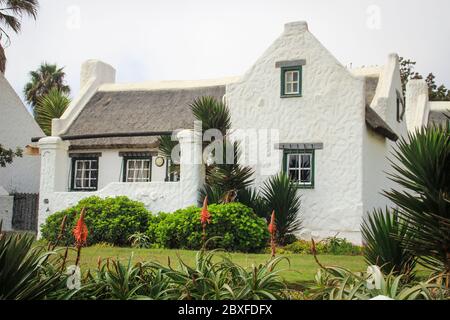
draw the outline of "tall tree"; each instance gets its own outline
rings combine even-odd
[[[34,108],[37,104],[40,98],[46,95],[54,88],[58,89],[61,93],[69,95],[70,89],[68,85],[67,86],[64,79],[65,75],[64,68],[58,68],[56,64],[50,64],[45,62],[40,65],[38,69],[30,72],[30,76],[31,80],[25,85],[24,92],[25,98],[28,103]]]
[[[0,72],[3,73],[5,72],[6,64],[7,59],[4,50],[4,46],[9,45],[10,41],[10,37],[7,30],[11,30],[15,33],[19,33],[21,29],[21,20],[25,14],[32,18],[36,20],[37,14],[37,10],[39,5],[37,0],[0,0]]]
[[[406,86],[409,80],[414,79],[423,79],[422,75],[414,70],[416,62],[406,58],[400,57],[399,61],[400,65],[400,73],[402,85],[403,92],[404,96],[406,92]],[[438,86],[435,81],[435,76],[433,73],[429,73],[425,80],[428,86],[429,90],[429,97],[430,101],[450,101],[450,91],[443,85]]]
[[[52,127],[52,119],[59,118],[63,115],[64,112],[67,108],[70,102],[70,100],[66,94],[61,92],[56,87],[51,89],[49,93],[39,98],[36,106],[34,110],[36,120],[39,125],[46,135],[51,135]]]

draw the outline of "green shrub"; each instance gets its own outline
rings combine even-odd
[[[251,209],[239,203],[224,204],[210,205],[208,208],[211,214],[211,223],[206,227],[207,237],[212,240],[208,242],[208,248],[220,248],[229,251],[256,252],[260,251],[266,247],[269,239],[269,235],[265,219],[258,218]],[[166,248],[195,249],[201,248],[202,244],[202,227],[200,221],[200,213],[201,209],[196,207],[190,207],[185,209],[179,210],[171,214],[165,214],[157,216],[149,225],[148,232],[148,237],[153,240],[156,244]]]
[[[57,239],[60,229],[61,221],[66,214],[67,216],[66,230],[59,244],[68,245],[74,244],[73,230],[82,208],[86,208],[86,214],[85,221],[89,231],[88,240],[88,245],[104,242],[120,246],[128,244],[130,236],[138,232],[146,232],[149,220],[151,216],[142,203],[135,201],[123,196],[103,199],[94,196],[81,200],[76,206],[56,213],[50,216],[41,228],[42,236],[47,240],[53,242]]]
[[[356,246],[344,239],[333,237],[332,238],[328,238],[316,243],[316,250],[317,254],[344,255],[358,255],[362,254],[362,247]],[[311,241],[299,240],[295,242],[284,247],[285,252],[297,254],[311,254]]]

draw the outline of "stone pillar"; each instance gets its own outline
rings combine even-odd
[[[14,197],[9,195],[9,194],[1,185],[0,188],[0,221],[2,221],[2,231],[12,231],[12,225],[13,209]]]
[[[198,194],[199,189],[203,186],[204,180],[204,171],[202,163],[202,136],[201,132],[190,130],[184,130],[177,134],[180,145],[180,194],[181,198],[180,204],[182,208],[198,204],[199,199]]]
[[[408,131],[414,131],[419,128],[423,126],[428,124],[429,108],[429,98],[428,87],[425,81],[421,79],[414,79],[408,81],[406,88],[406,95],[405,99],[406,105],[406,109],[405,118],[407,126]]]
[[[41,157],[40,189],[39,198],[38,234],[39,239],[40,237],[40,226],[44,223],[50,212],[52,212],[51,207],[52,196],[56,192],[67,191],[68,172],[68,149],[69,143],[64,141],[59,137],[46,137],[39,140],[39,145]]]

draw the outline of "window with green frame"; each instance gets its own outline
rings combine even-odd
[[[296,184],[300,188],[310,189],[314,188],[314,182],[315,170],[314,165],[315,159],[315,150],[284,150],[283,161],[283,170],[289,177],[292,183]]]
[[[296,66],[292,67],[281,67],[281,97],[300,97],[302,94],[302,66]]]

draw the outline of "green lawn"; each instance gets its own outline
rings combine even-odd
[[[184,250],[152,249],[142,249],[92,246],[82,249],[81,260],[80,264],[83,272],[87,271],[88,268],[93,269],[97,269],[97,262],[99,257],[103,259],[110,258],[117,258],[123,261],[127,261],[132,256],[133,262],[152,260],[167,264],[169,256],[173,267],[177,264],[177,255],[188,265],[193,265],[196,252]],[[313,281],[318,267],[312,255],[301,255],[293,254],[291,255],[283,255],[289,259],[290,263],[286,262],[280,263],[281,274],[285,280],[293,285]],[[319,257],[321,263],[325,265],[337,265],[348,268],[354,271],[362,271],[366,269],[366,265],[362,256],[345,256],[323,255]],[[270,256],[268,254],[222,253],[231,256],[232,260],[242,266],[248,266],[265,262]],[[69,256],[70,261],[75,260],[75,254],[72,250]]]

